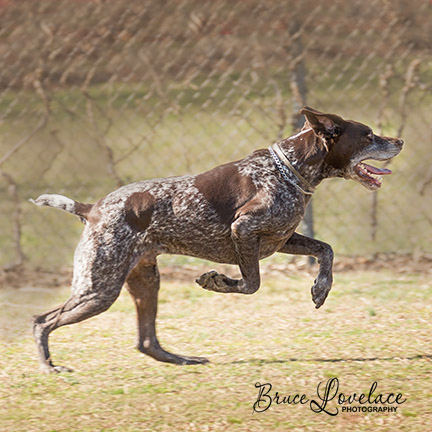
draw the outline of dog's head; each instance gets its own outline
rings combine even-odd
[[[356,180],[368,189],[375,190],[382,186],[380,176],[391,174],[390,170],[371,166],[363,161],[369,160],[382,161],[388,160],[399,154],[403,145],[403,140],[396,138],[384,137],[374,134],[371,128],[361,123],[349,120],[345,120],[336,115],[322,113],[309,107],[305,107],[299,112],[307,117],[305,127],[310,127],[318,137],[322,139],[326,150],[324,161],[330,177],[341,177]]]

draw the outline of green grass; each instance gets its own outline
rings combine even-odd
[[[426,431],[432,421],[431,342],[432,282],[429,276],[410,273],[395,275],[388,271],[336,273],[334,287],[323,309],[315,310],[310,299],[310,287],[314,276],[296,271],[293,275],[268,272],[264,263],[263,287],[251,297],[210,293],[188,282],[164,282],[160,293],[158,331],[163,346],[177,353],[208,356],[212,363],[204,366],[180,367],[158,363],[136,351],[133,346],[136,334],[134,306],[125,291],[108,312],[78,324],[56,330],[50,340],[54,362],[74,368],[74,373],[49,376],[39,374],[29,323],[31,314],[44,311],[68,297],[68,289],[36,290],[37,282],[19,290],[3,288],[0,292],[0,352],[0,431],[167,431],[171,430],[194,431],[332,430],[337,431]],[[408,400],[394,413],[340,413],[335,417],[311,412],[308,405],[273,405],[263,413],[253,413],[252,407],[257,397],[256,382],[269,383],[282,395],[305,393],[310,398],[315,397],[317,384],[337,377],[343,394],[368,392],[374,380],[379,384],[374,394],[402,393]],[[190,264],[190,281],[205,269]],[[168,258],[162,267],[171,265]]]

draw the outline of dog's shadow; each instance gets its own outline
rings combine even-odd
[[[380,356],[372,357],[363,357],[341,358],[313,358],[309,359],[303,358],[289,358],[281,360],[277,359],[269,360],[271,359],[260,359],[238,360],[229,363],[231,364],[254,364],[258,365],[271,364],[281,364],[294,362],[317,363],[329,363],[352,362],[363,362],[386,361],[394,361],[407,360],[409,361],[413,360],[426,359],[432,360],[432,354],[416,354],[418,355],[406,356],[401,356],[379,357]]]

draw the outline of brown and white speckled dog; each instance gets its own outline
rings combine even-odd
[[[259,260],[276,252],[315,256],[320,264],[318,276],[312,288],[312,298],[317,308],[322,306],[331,288],[333,252],[328,244],[295,233],[315,187],[325,178],[338,177],[355,180],[373,191],[382,184],[374,175],[390,174],[389,170],[376,168],[362,162],[367,159],[387,160],[397,155],[402,150],[403,140],[378,136],[366,125],[304,107],[301,112],[307,119],[301,132],[266,149],[259,150],[239,161],[224,164],[202,174],[143,181],[122,187],[93,204],[83,204],[60,195],[50,194],[41,195],[34,204],[55,207],[79,216],[86,224],[75,254],[71,297],[61,306],[34,318],[34,334],[39,352],[41,367],[45,372],[58,372],[70,369],[53,365],[48,346],[48,336],[56,328],[81,321],[107,310],[117,298],[124,283],[135,301],[138,317],[138,350],[158,360],[178,364],[194,364],[207,362],[206,358],[181,356],[167,352],[159,344],[155,330],[159,276],[156,259],[159,254],[181,254],[239,266],[242,278],[237,280],[213,271],[203,274],[196,282],[205,289],[218,292],[252,294],[260,287]]]

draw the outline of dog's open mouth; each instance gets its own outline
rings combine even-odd
[[[382,181],[381,176],[386,175],[392,174],[391,170],[384,168],[378,168],[370,165],[363,162],[359,162],[354,168],[355,173],[357,174],[362,181],[366,183],[371,189],[375,189],[381,187]]]

